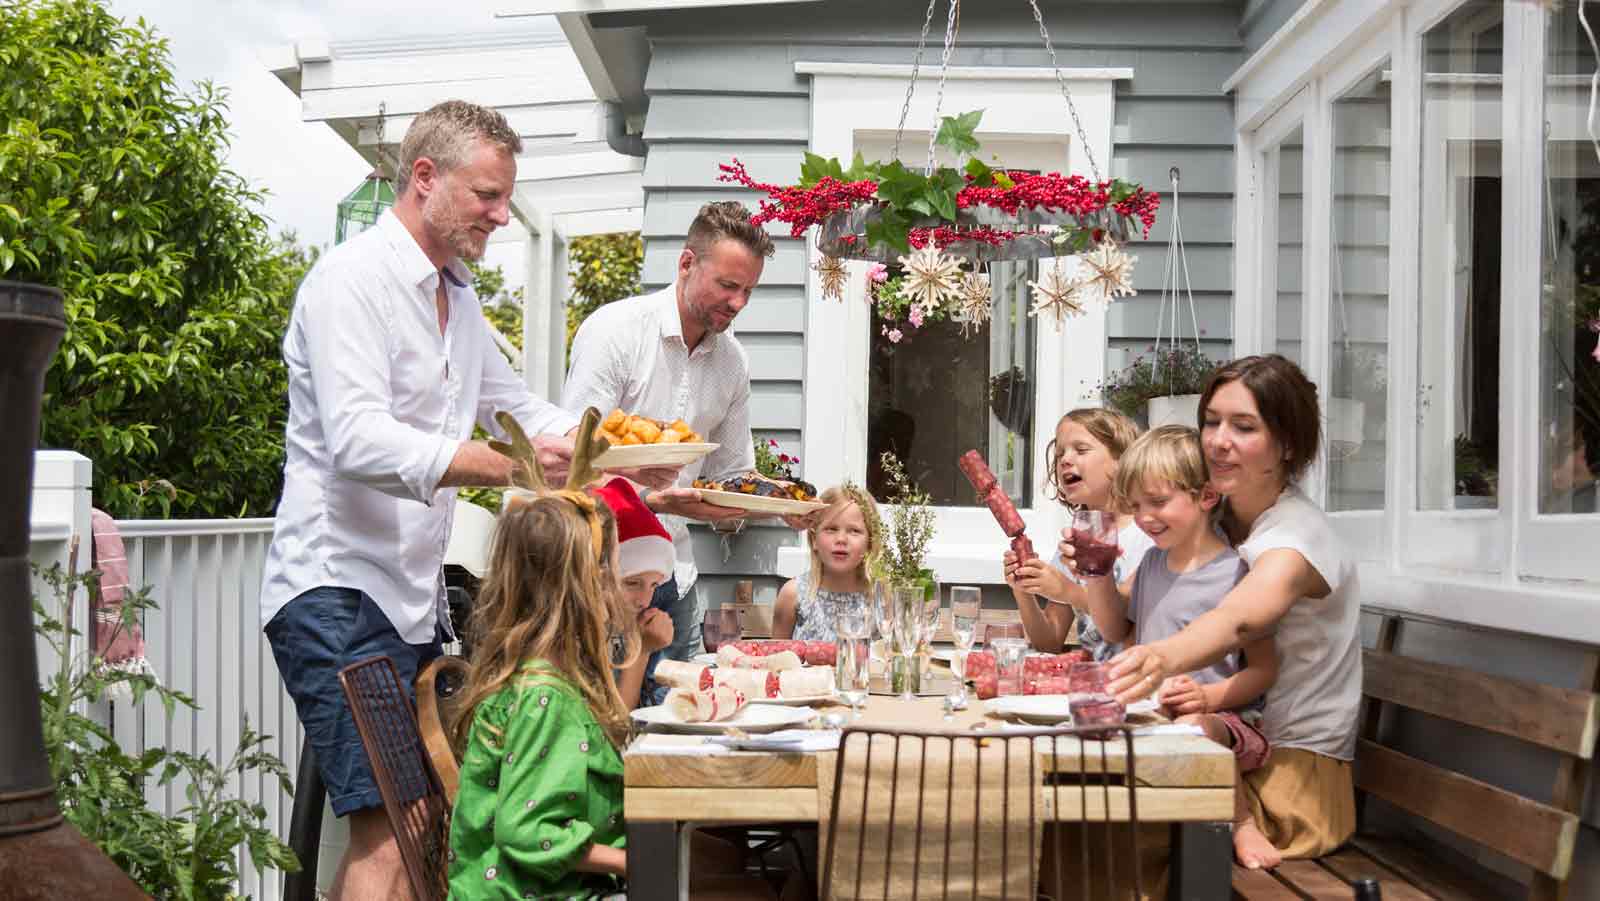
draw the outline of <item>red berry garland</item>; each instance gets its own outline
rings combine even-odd
[[[1110,181],[1092,183],[1080,175],[1041,174],[1006,172],[1011,187],[966,185],[955,196],[958,209],[987,206],[1014,216],[1024,209],[1054,210],[1080,217],[1094,216],[1109,207],[1120,216],[1139,219],[1143,227],[1143,236],[1147,238],[1160,204],[1160,195],[1136,186],[1122,201],[1111,201],[1117,183]],[[802,237],[807,229],[838,213],[876,200],[877,184],[871,180],[845,182],[826,176],[810,187],[789,187],[757,182],[749,175],[744,164],[735,158],[731,164],[720,165],[719,180],[767,193],[751,221],[758,225],[772,220],[789,223],[792,237]],[[920,249],[931,237],[938,248],[963,239],[997,246],[1024,233],[979,226],[967,228],[942,226],[910,230],[910,244]],[[1100,229],[1095,229],[1095,241],[1104,235]]]

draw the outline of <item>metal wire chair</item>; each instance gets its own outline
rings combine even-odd
[[[868,898],[1036,898],[1046,894],[1053,899],[1142,897],[1135,773],[1135,757],[1131,727],[1047,728],[988,733],[952,733],[863,726],[845,729],[833,771],[833,792],[824,834],[822,899],[841,901]],[[1040,886],[1039,851],[1046,853],[1054,885]],[[1022,804],[1026,805],[1026,833],[1020,833]],[[1074,893],[1065,892],[1069,880],[1076,883]]]
[[[447,894],[447,858],[451,807],[423,743],[407,688],[388,656],[375,656],[341,669],[339,678],[369,760],[416,901],[445,901]]]

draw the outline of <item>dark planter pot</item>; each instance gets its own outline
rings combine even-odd
[[[42,286],[0,281],[0,395],[0,885],[6,886],[5,897],[18,899],[75,898],[117,899],[148,897],[123,873],[61,817],[43,744],[29,569],[30,520],[34,454],[37,442],[44,374],[66,328],[62,293]]]

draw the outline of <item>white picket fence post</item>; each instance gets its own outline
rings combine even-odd
[[[262,569],[273,526],[270,519],[230,520],[130,520],[117,522],[127,551],[130,587],[148,587],[159,608],[148,613],[143,624],[147,658],[163,685],[194,697],[198,710],[178,708],[169,720],[158,700],[136,705],[124,700],[101,702],[84,712],[110,727],[119,745],[132,755],[157,746],[210,756],[220,768],[236,748],[245,718],[256,732],[273,736],[266,746],[295,775],[303,734],[260,627],[258,600]],[[79,537],[78,570],[91,569],[92,541],[90,522],[92,464],[86,457],[69,451],[36,452],[30,557],[38,566],[66,565],[73,536]],[[229,779],[229,794],[266,808],[269,826],[286,841],[293,801],[273,777],[256,774],[245,780]],[[283,874],[270,870],[258,873],[245,848],[239,848],[240,894],[264,901],[279,901]],[[182,781],[148,790],[150,806],[165,814],[178,814],[187,804]],[[74,656],[86,652],[89,632],[88,593],[78,592],[72,624],[85,635],[73,648]],[[54,672],[60,660],[40,642],[40,672]],[[35,579],[34,592],[54,611],[54,598],[42,581]]]

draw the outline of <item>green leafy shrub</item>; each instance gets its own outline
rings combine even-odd
[[[162,686],[151,676],[110,669],[72,649],[83,644],[83,634],[71,623],[71,599],[81,584],[95,590],[97,575],[73,576],[57,565],[37,572],[54,591],[56,611],[34,598],[35,632],[53,648],[60,664],[41,686],[41,713],[46,750],[64,816],[156,900],[235,898],[239,874],[237,848],[246,846],[256,867],[298,872],[299,862],[269,827],[265,807],[230,796],[227,781],[253,779],[262,774],[273,777],[287,794],[293,791],[285,766],[265,748],[271,737],[254,732],[245,720],[237,747],[220,767],[210,756],[156,748],[134,757],[120,749],[107,728],[76,711],[86,703],[99,702],[111,689],[126,688],[135,704],[159,699],[169,717],[177,706],[195,708],[192,698]],[[182,783],[186,804],[170,818],[148,807],[145,796],[148,787]],[[130,592],[123,602],[121,628],[129,628],[154,606],[146,591]]]
[[[206,82],[189,92],[177,88],[166,42],[145,24],[125,25],[94,0],[7,0],[0,9],[0,202],[0,278],[52,285],[65,291],[68,331],[47,376],[40,445],[75,450],[94,460],[95,502],[116,517],[270,515],[280,491],[287,380],[279,349],[296,285],[315,257],[289,237],[275,241],[258,209],[261,196],[225,166],[228,143],[225,96]]]
[[[604,304],[640,294],[644,256],[642,242],[638,231],[575,237],[569,244],[569,276],[572,282],[572,293],[567,302],[567,345],[569,356],[572,340],[584,319]]]

